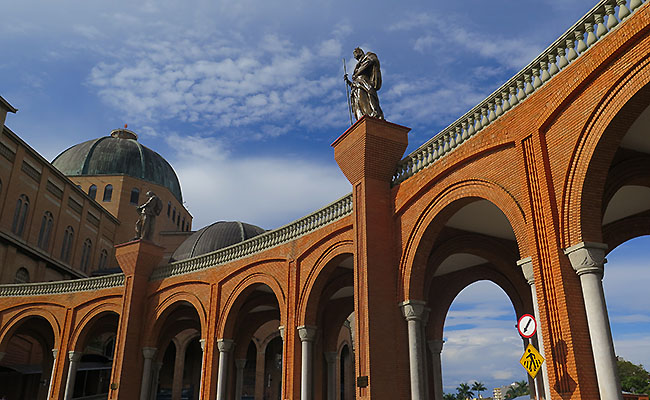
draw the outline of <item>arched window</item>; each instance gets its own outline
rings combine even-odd
[[[83,246],[81,260],[81,269],[85,272],[87,272],[91,256],[92,247],[92,243],[90,239],[88,238],[84,241]]]
[[[167,216],[170,217],[171,209],[171,203],[169,200],[167,210]]]
[[[105,343],[103,347],[104,347],[103,355],[110,360],[114,359],[113,358],[115,345],[115,336],[111,336]]]
[[[22,236],[26,219],[27,217],[29,206],[29,200],[27,196],[23,194],[21,194],[18,199],[16,205],[12,227],[12,232],[19,236]]]
[[[181,231],[184,231],[185,229],[185,218],[184,216],[182,222],[181,227]]]
[[[172,222],[174,222],[175,224],[176,220],[176,210],[174,206],[172,214]]]
[[[49,245],[50,235],[52,230],[53,224],[53,217],[52,212],[46,211],[43,216],[38,239],[38,246],[42,249],[47,250]]]
[[[108,253],[106,249],[102,249],[100,253],[100,255],[98,267],[99,270],[106,268]]]
[[[131,204],[138,204],[139,200],[139,194],[140,192],[138,188],[133,188],[131,192],[130,201]]]
[[[65,262],[69,261],[70,254],[74,237],[74,231],[72,227],[68,226],[65,231],[62,245],[61,250],[61,260]]]
[[[96,198],[97,190],[97,186],[93,184],[89,187],[88,193],[89,197],[93,199],[94,201]]]
[[[14,280],[14,284],[29,283],[30,281],[30,277],[29,273],[27,269],[23,267],[22,267],[17,270]]]
[[[105,186],[103,197],[103,201],[106,202],[110,202],[112,198],[113,185],[109,184]]]
[[[181,227],[180,226],[181,218],[180,212],[176,221],[177,228]]]

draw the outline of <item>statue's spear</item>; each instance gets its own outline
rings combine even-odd
[[[351,103],[349,89],[347,81],[345,82],[346,92],[346,96],[348,107],[350,122],[352,126],[353,123],[352,112],[351,107]],[[347,76],[347,72],[345,58],[343,58],[343,62],[344,72],[345,76]]]

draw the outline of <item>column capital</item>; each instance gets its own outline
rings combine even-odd
[[[220,353],[221,352],[228,352],[232,349],[233,345],[233,340],[231,339],[218,339],[217,342],[217,347]]]
[[[301,342],[311,342],[315,340],[317,327],[313,326],[308,326],[305,325],[297,327],[298,332]]]
[[[51,348],[52,354],[54,359],[56,360],[58,353],[58,348],[53,348],[52,350]],[[2,358],[0,355],[0,359]]]
[[[323,352],[325,359],[328,364],[336,362],[338,357],[338,352]]]
[[[205,352],[206,339],[200,339],[199,341],[202,352]]]
[[[282,325],[278,327],[279,333],[280,331],[280,336],[284,342],[285,329],[286,328]]]
[[[444,342],[444,340],[438,339],[428,340],[428,344],[431,352],[438,354],[440,354],[442,350]]]
[[[246,364],[247,359],[235,359],[234,361],[236,368],[237,369],[239,370],[244,368]]]
[[[517,266],[519,266],[522,270],[524,277],[526,280],[528,284],[532,286],[534,283],[534,274],[532,261],[532,257],[527,257],[517,261]]]
[[[157,348],[149,347],[143,347],[142,349],[143,355],[145,359],[153,359],[156,354],[157,350]]]
[[[568,257],[572,266],[579,276],[580,275],[591,273],[602,275],[604,271],[604,265],[606,261],[605,257],[605,253],[608,247],[607,244],[590,242],[582,242],[568,248],[564,252]]]
[[[83,356],[83,352],[77,351],[70,351],[68,352],[69,360],[72,362],[78,362],[81,358]]]
[[[422,321],[427,319],[430,309],[426,305],[426,301],[416,300],[408,300],[403,302],[399,305],[402,309],[403,315],[407,321],[414,320]]]

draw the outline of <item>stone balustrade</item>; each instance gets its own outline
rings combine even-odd
[[[17,296],[27,296],[48,295],[87,291],[93,291],[101,289],[124,286],[124,274],[119,273],[104,276],[80,279],[52,282],[32,283],[22,284],[0,285],[0,296],[4,297]]]
[[[288,242],[348,215],[352,213],[352,194],[348,195],[308,215],[289,224],[228,247],[203,255],[169,264],[156,269],[151,276],[151,280],[159,280],[167,277],[184,274],[210,267],[221,265]]]
[[[450,125],[407,156],[400,162],[392,181],[392,185],[397,185],[417,173],[448,153],[523,101],[546,82],[589,49],[597,41],[608,33],[643,4],[643,0],[602,0],[529,64],[484,100]]]

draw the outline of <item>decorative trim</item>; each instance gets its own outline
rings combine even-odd
[[[342,198],[304,217],[289,224],[228,247],[210,253],[185,260],[175,262],[155,269],[151,276],[150,281],[160,280],[165,278],[189,273],[208,268],[222,265],[283,244],[289,242],[351,214],[353,209],[352,194],[348,194]]]
[[[102,289],[124,286],[124,273],[105,275],[106,276],[53,282],[36,283],[22,284],[0,285],[0,297],[8,297],[48,295],[88,291],[94,291]]]
[[[617,0],[618,17],[612,0],[600,0],[594,7],[546,49],[519,72],[477,105],[400,161],[392,180],[392,186],[397,185],[429,166],[452,151],[471,137],[522,102],[576,59],[593,47],[596,42],[620,25],[619,20],[623,20],[636,11],[642,3],[638,0],[631,0],[628,8],[625,0]]]

